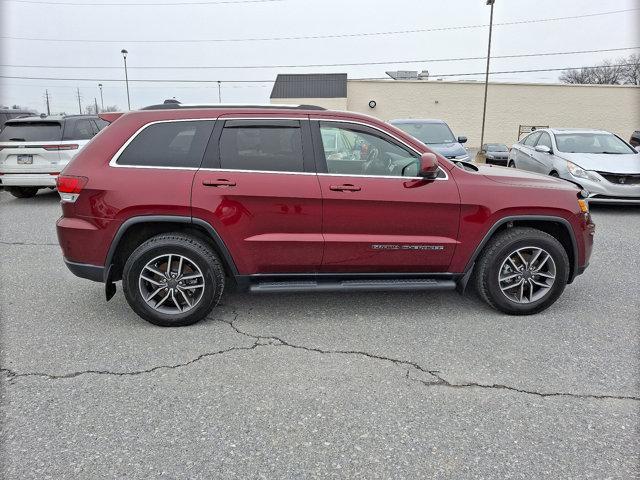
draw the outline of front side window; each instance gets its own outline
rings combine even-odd
[[[636,154],[628,145],[613,134],[605,133],[572,133],[570,134],[556,134],[556,141],[559,151],[570,153],[618,154]]]
[[[301,129],[298,122],[285,121],[281,122],[274,121],[267,124],[260,124],[250,125],[242,123],[227,122],[220,138],[219,148],[220,156],[220,165],[222,169],[284,172],[300,172],[304,171]]]
[[[529,146],[533,146],[534,145],[541,134],[541,132],[535,132],[530,134],[526,137],[522,143],[525,145]]]
[[[389,138],[385,138],[380,134],[354,127],[337,126],[329,122],[320,122],[320,130],[327,166],[327,170],[330,174],[416,177],[418,170],[418,155],[398,145]]]
[[[540,136],[538,141],[536,145],[546,146],[547,147],[551,150],[552,150],[552,146],[551,139],[549,134],[545,132],[543,132]]]
[[[212,131],[213,121],[183,121],[181,122],[163,122],[150,125],[140,132],[125,149],[117,160],[117,165],[159,167],[171,167],[196,168],[200,166],[206,146]]]

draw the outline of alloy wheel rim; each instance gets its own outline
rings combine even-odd
[[[193,309],[199,304],[204,294],[205,280],[202,271],[195,261],[185,256],[177,254],[165,254],[156,257],[149,261],[143,268],[139,276],[139,289],[143,299],[152,309],[164,314],[181,314]]]
[[[539,247],[528,246],[515,250],[508,255],[502,263],[498,273],[498,284],[503,295],[512,302],[520,304],[529,304],[542,299],[548,294],[555,283],[557,271],[555,263],[551,255],[545,250]]]

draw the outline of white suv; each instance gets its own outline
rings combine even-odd
[[[0,132],[0,185],[15,197],[25,198],[35,196],[40,188],[54,188],[58,174],[89,140],[109,123],[94,115],[76,115],[72,116],[31,117],[9,120]]]

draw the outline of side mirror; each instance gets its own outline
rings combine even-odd
[[[459,143],[461,143],[462,144],[467,142],[467,137],[465,136],[460,136],[457,138],[458,142]]]
[[[439,166],[436,155],[432,153],[422,153],[420,160],[420,166],[418,176],[422,177],[426,179],[435,179],[438,174],[438,170]]]
[[[535,147],[535,151],[542,153],[546,153],[547,154],[551,153],[551,149],[547,146],[543,145],[538,145]]]

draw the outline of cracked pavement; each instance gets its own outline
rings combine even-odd
[[[454,292],[263,295],[228,293],[207,320],[187,329],[163,329],[147,324],[130,311],[121,291],[107,304],[100,284],[77,279],[63,266],[53,224],[59,213],[57,193],[42,193],[33,199],[18,200],[0,191],[0,321],[2,420],[2,478],[311,478],[320,477],[417,478],[638,478],[640,439],[640,302],[636,259],[619,253],[640,251],[640,210],[629,208],[596,208],[593,213],[598,228],[592,265],[548,312],[532,317],[510,317],[491,310],[473,296],[461,297]]]

